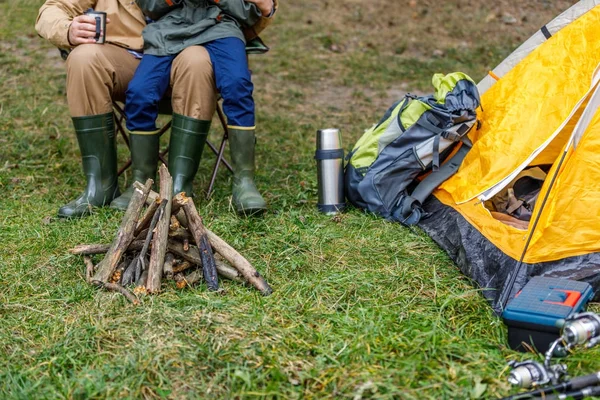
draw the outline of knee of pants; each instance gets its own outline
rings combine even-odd
[[[171,77],[172,80],[176,80],[180,75],[192,75],[194,79],[204,82],[209,82],[213,81],[213,69],[209,54],[203,46],[190,46],[177,55],[173,62]]]
[[[245,100],[252,99],[253,89],[253,84],[251,80],[247,77],[239,76],[231,76],[226,78],[223,83],[219,87],[222,97],[232,102],[240,102]]]
[[[147,86],[144,79],[135,77],[130,82],[126,92],[126,100],[125,104],[126,112],[128,108],[140,108],[157,107],[158,102],[160,101],[160,97],[158,93]]]
[[[103,69],[106,67],[104,62],[102,60],[103,56],[101,46],[94,44],[83,44],[74,48],[67,57],[66,63],[68,74],[76,73],[76,74],[85,76],[86,78],[93,79],[98,75],[98,69]]]

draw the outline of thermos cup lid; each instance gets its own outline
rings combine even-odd
[[[316,140],[316,146],[318,150],[332,150],[341,148],[341,135],[339,129],[329,128],[325,129],[321,129],[317,131]]]

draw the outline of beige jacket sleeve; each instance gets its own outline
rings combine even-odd
[[[41,37],[48,40],[57,47],[66,49],[73,47],[68,40],[68,31],[73,18],[84,13],[88,8],[93,8],[97,0],[47,0],[40,9],[36,20],[35,29]]]
[[[253,26],[244,30],[244,34],[247,40],[250,40],[256,38],[273,20],[277,10],[278,6],[278,0],[273,0],[273,11],[270,17],[264,17],[266,16],[261,17],[259,21]]]

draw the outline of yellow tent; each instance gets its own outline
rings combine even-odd
[[[425,206],[431,217],[421,222],[421,227],[450,254],[464,272],[486,289],[486,296],[496,301],[496,309],[501,308],[500,300],[505,300],[523,286],[530,277],[537,275],[559,277],[587,281],[597,289],[600,285],[600,111],[600,0],[585,0],[579,2],[540,30],[479,83],[482,107],[479,114],[482,124],[480,129],[469,133],[473,146],[457,173],[436,190],[432,199]],[[548,172],[528,226],[519,228],[504,223],[489,209],[489,201],[511,182],[522,170],[534,166],[544,166]]]

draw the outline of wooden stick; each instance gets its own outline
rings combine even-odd
[[[71,254],[80,255],[90,255],[101,254],[106,253],[109,249],[111,245],[103,244],[81,244],[83,245],[78,245],[68,250]]]
[[[150,207],[151,203],[156,201],[160,196],[158,193],[151,189],[146,200],[146,204]]]
[[[166,279],[173,279],[174,273],[173,267],[174,261],[174,257],[172,253],[171,252],[167,252],[165,256],[165,261],[163,267],[163,275],[164,275]]]
[[[145,271],[144,269],[141,275],[137,280],[135,283],[137,287],[141,287],[139,286],[145,287],[148,277],[148,270],[146,269]]]
[[[182,244],[174,241],[169,241],[168,248],[174,254],[196,265],[201,265],[201,261],[198,249],[194,246],[190,246],[188,251],[184,251]],[[247,282],[239,272],[228,264],[217,254],[215,254],[215,260],[217,271],[222,277],[241,283],[247,284]]]
[[[175,275],[176,274],[184,271],[192,267],[192,263],[190,261],[186,260],[181,263],[173,267],[173,271]]]
[[[206,229],[207,236],[214,250],[220,254],[235,268],[243,275],[245,279],[257,289],[265,296],[272,294],[272,289],[266,281],[252,265],[240,254],[232,247],[222,239],[211,231]]]
[[[180,222],[177,219],[175,215],[171,215],[170,219],[170,223],[169,230],[172,231],[181,228]]]
[[[148,270],[148,268],[146,268],[145,259],[149,246],[153,237],[155,228],[159,220],[163,214],[167,203],[167,199],[162,200],[158,208],[154,214],[149,227],[147,230],[147,235],[145,239],[144,244],[140,253],[138,257],[134,258],[131,268],[132,268],[133,276],[138,277],[136,280],[136,284],[145,286],[146,283],[145,280],[140,280],[138,276],[139,275]],[[146,278],[148,275],[146,273]]]
[[[151,188],[153,183],[152,179],[148,179],[142,189],[134,184],[134,191],[118,232],[116,237],[103,260],[98,264],[98,268],[93,278],[95,281],[99,281],[105,283],[109,280],[121,257],[128,247],[133,239],[133,234],[139,218],[141,210]]]
[[[88,256],[84,256],[84,262],[86,266],[86,282],[91,283],[92,277],[94,273],[94,265],[91,259],[92,258]]]
[[[111,245],[107,244],[85,244],[83,245],[79,245],[73,248],[68,250],[71,254],[80,255],[87,255],[104,254],[109,250]],[[136,240],[131,242],[131,243],[127,249],[127,251],[139,251],[142,249],[144,241],[140,240]]]
[[[103,282],[98,280],[92,280],[92,284],[105,289],[122,294],[125,298],[133,304],[137,305],[140,303],[138,298],[132,293],[125,288],[118,284],[110,283]]]
[[[215,256],[215,261],[217,266],[217,270],[220,275],[230,280],[242,283],[245,285],[249,285],[248,281],[247,281],[239,271],[231,266],[220,254],[216,253]]]
[[[180,227],[172,231],[171,229],[169,232],[169,237],[181,240],[186,240],[193,239],[193,237],[189,230],[188,230],[184,228]]]
[[[181,193],[176,196],[177,197],[181,196],[183,205],[182,207],[187,219],[189,228],[194,238],[199,250],[202,263],[203,274],[209,290],[214,291],[218,291],[218,279],[214,256],[206,233],[206,229],[192,199]]]
[[[173,180],[166,167],[163,163],[159,168],[160,192],[160,197],[167,202],[158,222],[153,242],[148,270],[148,278],[146,286],[149,293],[156,293],[160,291],[164,264],[164,260],[167,247],[170,219],[171,214],[172,194]]]
[[[179,289],[183,289],[186,285],[185,277],[184,276],[182,273],[177,273],[179,274],[175,274],[174,279],[176,282],[176,287]]]
[[[195,270],[189,274],[184,277],[183,281],[186,287],[187,286],[191,286],[193,285],[202,279],[203,279],[203,274],[201,270]],[[184,285],[182,284],[178,284],[178,288],[180,285]]]
[[[136,237],[145,229],[149,226],[157,209],[160,206],[161,202],[160,198],[158,198],[150,204],[139,221],[135,229],[134,234]]]
[[[122,286],[127,286],[135,282],[136,281],[135,277],[136,273],[135,269],[137,266],[136,257],[128,266],[123,273],[121,278],[121,282]]]
[[[142,230],[135,236],[135,240],[141,240],[142,242],[146,240],[144,239],[147,237],[149,229],[147,228],[146,228]]]

